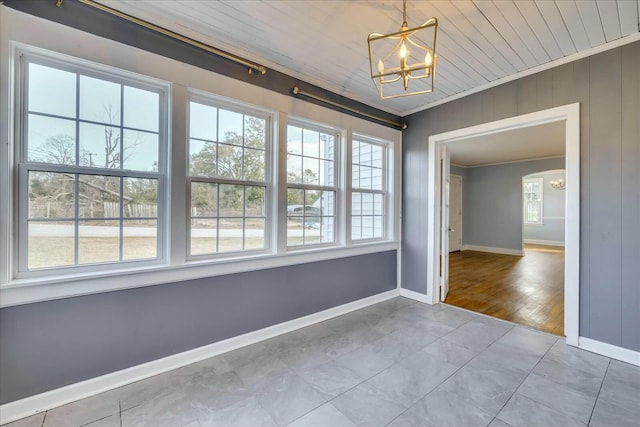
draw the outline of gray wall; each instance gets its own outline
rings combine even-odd
[[[538,175],[537,174],[529,175],[525,178],[541,178],[543,181],[543,224],[523,224],[523,235],[525,240],[541,240],[559,243],[564,243],[565,238],[564,234],[565,230],[565,197],[566,191],[556,189],[551,186],[551,180],[566,179],[565,172],[561,172]]]
[[[640,261],[640,149],[640,42],[636,42],[504,84],[407,117],[408,129],[403,132],[403,210],[402,287],[426,294],[427,216],[427,141],[429,135],[580,101],[581,130],[580,143],[581,172],[580,207],[581,232],[580,257],[580,336],[638,351],[640,346]]]
[[[0,404],[9,402],[94,377],[195,348],[320,311],[396,288],[396,250],[385,252],[184,282],[146,287],[4,308],[0,312]]]
[[[555,158],[470,168],[466,168],[466,179],[463,183],[463,244],[518,250],[522,250],[523,227],[522,182],[523,176],[539,171],[564,168],[565,162],[564,158]]]

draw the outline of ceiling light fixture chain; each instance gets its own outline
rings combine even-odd
[[[409,28],[406,9],[406,0],[403,0],[403,22],[399,31],[389,34],[371,33],[368,37],[370,67],[371,77],[375,84],[382,99],[389,99],[432,92],[434,88],[437,59],[436,48],[438,20],[434,17],[430,18],[421,25],[414,28]],[[411,83],[412,90],[408,90]]]

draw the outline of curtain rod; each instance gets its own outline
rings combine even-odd
[[[92,0],[79,0],[79,2],[90,6],[151,30],[188,44],[247,67],[250,75],[254,70],[263,75],[266,73],[266,67],[250,61],[238,56],[218,49],[214,47],[146,21],[132,16],[102,4],[96,2]],[[57,0],[56,5],[61,8],[64,0]]]
[[[293,94],[307,97],[351,112],[361,116],[369,118],[374,120],[392,125],[402,130],[407,128],[407,123],[397,122],[393,121],[352,108],[331,100],[306,92],[299,89],[299,87],[295,87],[291,89]]]

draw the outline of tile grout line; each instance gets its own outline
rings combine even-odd
[[[497,341],[516,327],[518,325],[514,325],[512,328],[508,329],[505,333],[498,337],[490,344],[480,351],[473,357],[453,372],[431,390],[423,396],[421,397],[408,408],[390,421],[386,426],[387,426],[394,422],[398,418],[405,413],[415,406],[418,402],[426,397],[437,389],[441,385],[458,372],[465,367],[474,360],[481,354]],[[443,339],[447,335],[451,334],[461,327],[476,319],[472,319],[462,324],[457,328],[451,331],[447,334],[438,339]],[[449,341],[451,343],[459,346],[465,348],[463,345]],[[476,407],[478,410],[482,411],[482,409]],[[468,311],[472,314],[474,312]]]
[[[406,359],[410,356],[417,353],[425,348],[430,345],[442,338],[444,335],[439,337],[435,340],[413,353],[399,360],[395,360],[392,364],[378,372],[365,379],[352,387],[324,402],[323,405],[329,403],[333,402],[335,400],[339,397],[347,393],[356,388],[364,383],[366,383],[371,379],[385,371],[389,369],[400,362]],[[457,327],[453,330],[449,332],[450,333],[465,325],[475,319],[472,318]],[[398,331],[402,329],[401,328],[385,334],[378,339],[381,339]],[[338,408],[333,405],[331,405],[348,419],[353,422],[351,419]],[[319,406],[315,408],[297,418],[292,423],[298,419],[303,417],[319,407]],[[362,345],[357,348],[351,351],[355,351],[366,346]],[[413,406],[412,404],[411,406],[401,413],[401,414],[405,412]],[[456,372],[456,369],[450,376],[446,378],[443,382]],[[414,302],[408,306],[411,306],[419,302]],[[425,319],[436,321],[438,321],[434,319],[427,318]],[[370,385],[377,390],[378,390],[376,386]],[[423,395],[419,400],[425,397]],[[310,387],[315,389],[311,384]],[[390,421],[392,423],[395,418]],[[307,382],[301,377],[303,381]],[[297,371],[295,375],[298,375]],[[335,358],[331,360],[336,360]],[[441,384],[441,383],[437,385],[439,386]],[[347,354],[349,353],[344,353]]]
[[[587,425],[588,426],[590,425],[593,415],[595,411],[595,408],[599,399],[600,394],[607,376],[611,363],[611,359],[609,359],[609,361],[607,365],[607,369],[606,369],[595,400],[591,412]]]
[[[547,355],[560,339],[561,338],[557,338],[556,340],[549,348],[536,364],[532,368],[527,375],[514,391],[510,397],[500,409],[494,417],[491,422],[497,418],[499,414],[507,405],[511,401],[513,397],[518,391],[524,383]],[[556,409],[552,408],[545,404],[529,397],[525,396],[526,397],[550,409],[554,410]]]

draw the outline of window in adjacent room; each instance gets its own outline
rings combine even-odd
[[[524,224],[538,225],[543,224],[543,178],[525,178],[523,181],[523,216]]]

